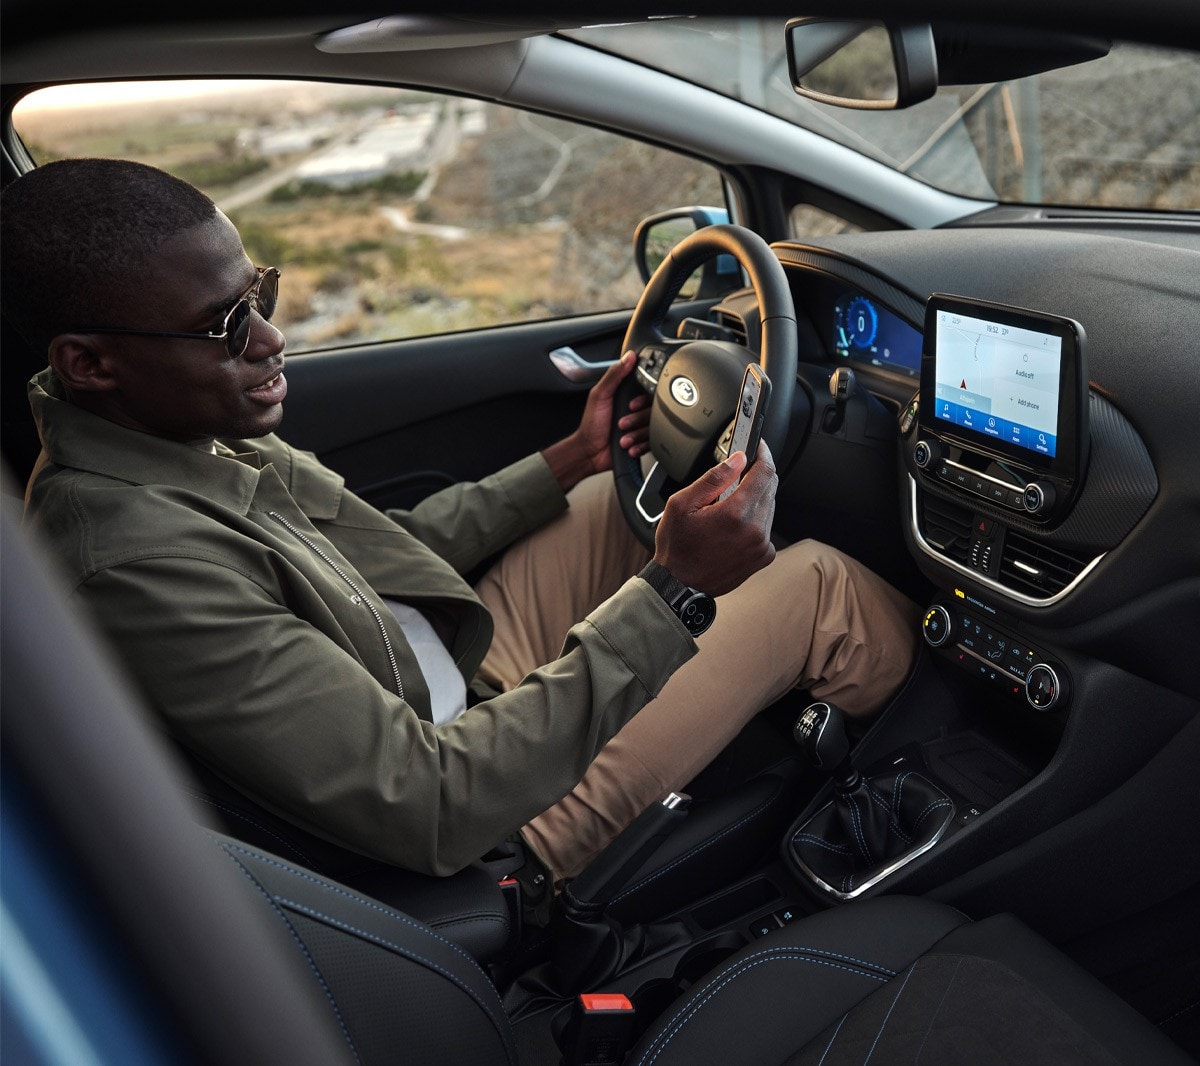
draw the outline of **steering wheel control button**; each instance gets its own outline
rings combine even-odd
[[[656,390],[662,370],[668,356],[668,350],[664,347],[653,345],[648,345],[641,350],[638,360],[637,373],[638,381],[646,392],[653,395]]]
[[[1026,680],[1025,687],[1026,698],[1030,705],[1039,711],[1048,711],[1058,703],[1061,695],[1061,687],[1059,679],[1053,668],[1044,663],[1038,663],[1032,667]]]
[[[939,605],[935,605],[928,610],[923,618],[922,629],[924,638],[931,647],[941,647],[949,638],[951,631],[951,624],[949,614],[945,608]]]

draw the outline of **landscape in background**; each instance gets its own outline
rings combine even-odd
[[[333,85],[257,82],[243,90],[139,100],[108,100],[102,106],[24,107],[17,113],[17,127],[38,163],[74,155],[132,158],[161,167],[200,186],[236,222],[252,260],[284,271],[277,321],[287,334],[289,351],[445,332],[634,306],[643,286],[633,263],[633,227],[642,216],[685,204],[724,204],[717,173],[682,156],[583,126],[476,101],[411,92]]]

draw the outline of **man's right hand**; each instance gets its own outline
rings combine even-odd
[[[656,532],[654,560],[682,583],[716,597],[738,587],[748,577],[771,562],[776,552],[770,540],[778,478],[767,444],[760,442],[757,458],[735,491],[725,500],[717,502],[722,492],[736,481],[746,467],[745,453],[737,452],[670,497]]]

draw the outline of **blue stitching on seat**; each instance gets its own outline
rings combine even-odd
[[[214,798],[206,794],[184,788],[184,792],[200,803],[206,804],[244,821],[270,836],[295,854],[308,867],[318,872],[322,872],[318,864],[313,861],[302,851],[286,838],[243,812],[225,804],[217,802]]]
[[[914,1056],[914,1062],[919,1062],[923,1050],[935,1023],[963,964],[963,959],[960,955],[957,960],[955,969],[946,983],[942,997],[935,1012],[930,1017],[924,1037]]]
[[[908,981],[915,969],[915,964],[909,968],[901,985],[880,1026],[875,1039],[866,1057],[863,1061],[863,1066],[868,1062],[874,1051],[880,1039],[888,1021],[906,986]]]
[[[281,870],[291,875],[310,882],[322,889],[344,897],[359,905],[375,910],[416,930],[446,945],[483,972],[477,960],[459,945],[434,932],[424,924],[413,920],[400,911],[380,904],[367,897],[357,894],[272,858],[268,855],[243,847],[231,842],[219,842],[221,846],[227,850],[233,849]]]
[[[671,1032],[663,1038],[666,1030],[657,1037],[646,1053],[650,1052],[661,1039],[661,1044],[648,1060],[644,1055],[640,1061],[650,1066],[699,1011],[720,991],[734,980],[754,968],[767,962],[780,961],[798,961],[830,967],[885,983],[895,977],[896,973],[873,963],[859,963],[863,966],[883,972],[872,973],[813,957],[809,954],[797,953],[814,950],[789,947],[772,949],[749,956],[739,962],[736,969],[713,980],[701,999],[691,1005],[685,1017],[673,1019],[669,1024]],[[826,952],[815,952],[822,955],[833,955]],[[840,959],[846,956],[833,956]]]
[[[840,1020],[817,1066],[822,1066],[834,1044],[838,1035],[848,1016],[848,1011]]]
[[[778,787],[775,793],[758,807],[733,825],[695,847],[678,858],[667,866],[628,888],[612,900],[610,904],[616,904],[629,895],[641,889],[682,863],[689,860],[714,843],[747,823],[768,808],[779,793]]]
[[[378,946],[384,947],[409,960],[418,962],[439,973],[475,1001],[493,1023],[507,1051],[507,1043],[504,1039],[506,1031],[482,997],[464,981],[448,969],[412,950],[371,932],[358,928],[330,915],[325,914],[300,902],[279,895],[278,902],[316,919],[326,922],[333,926],[352,933]]]
[[[299,947],[329,1002],[339,1026],[356,1061],[361,1061],[354,1043],[343,1019],[335,998],[314,960],[308,948],[286,915],[265,888],[253,875],[241,861],[228,853],[228,849],[218,842],[218,846],[225,852],[230,860],[258,891],[262,895],[285,926]]]

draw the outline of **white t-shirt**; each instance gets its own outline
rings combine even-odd
[[[445,646],[423,614],[408,604],[385,598],[385,602],[398,621],[417,659],[429,689],[434,723],[438,725],[453,721],[466,710],[466,683]]]

